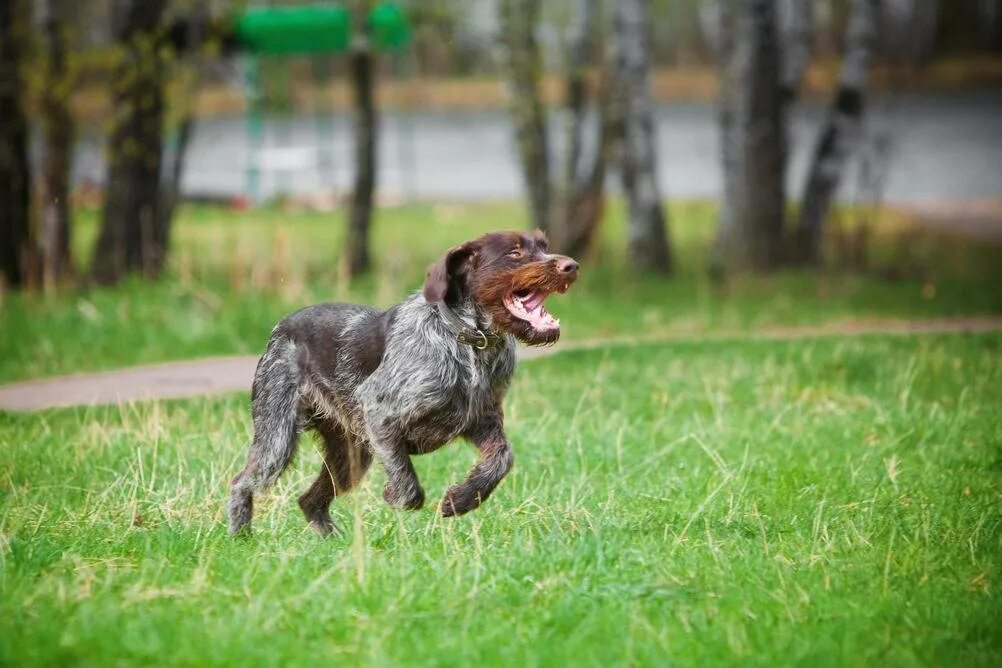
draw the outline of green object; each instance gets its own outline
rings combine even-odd
[[[252,202],[257,203],[260,199],[260,172],[259,155],[264,143],[264,123],[262,114],[260,80],[260,59],[252,56],[246,59],[245,68],[245,76],[248,106],[247,115],[247,128],[249,156],[246,163],[246,194]]]
[[[349,44],[350,16],[344,8],[335,6],[292,6],[288,7],[259,8],[249,9],[237,18],[236,29],[239,40],[246,48],[255,53],[275,55],[284,54],[337,52],[346,50]]]
[[[236,22],[236,31],[239,41],[247,50],[260,55],[280,55],[341,52],[349,48],[353,28],[349,12],[341,6],[287,6],[279,7],[252,8],[240,15]],[[395,51],[403,49],[410,41],[410,28],[404,13],[398,5],[386,1],[374,7],[368,17],[368,26],[374,47],[378,50]]]
[[[404,14],[398,5],[388,2],[377,5],[369,14],[369,25],[375,49],[390,51],[400,50],[408,44],[410,37],[410,29]]]

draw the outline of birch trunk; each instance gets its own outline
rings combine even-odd
[[[711,269],[717,273],[728,271],[765,271],[775,268],[782,261],[784,242],[784,177],[786,153],[782,67],[775,0],[734,0],[722,4],[720,9],[721,77],[720,121],[724,180],[724,194],[717,240],[711,260]]]
[[[837,93],[815,148],[795,233],[795,259],[801,263],[815,264],[821,262],[824,225],[850,156],[857,144],[861,133],[864,108],[864,97],[871,55],[875,43],[879,0],[854,0],[847,30]]]
[[[664,213],[657,178],[653,108],[649,87],[649,65],[651,20],[649,0],[621,0],[615,3],[613,34],[613,60],[616,82],[616,104],[619,111],[622,136],[622,158],[623,182],[628,202],[629,229],[628,244],[631,261],[637,269],[670,274],[673,269]]]
[[[556,249],[573,256],[585,255],[591,245],[604,209],[604,185],[610,134],[607,130],[608,108],[608,85],[600,84],[595,105],[590,105],[586,69],[594,54],[600,51],[597,30],[601,9],[601,0],[577,0],[577,9],[568,51],[568,76],[567,80],[565,158],[560,203],[553,221],[551,232]],[[589,108],[594,107],[596,118],[590,119]]]
[[[515,125],[517,148],[529,201],[531,224],[539,229],[548,230],[551,216],[551,183],[545,113],[540,95],[541,58],[534,33],[539,14],[539,0],[501,0],[501,26],[507,54],[507,69],[509,88],[509,109]]]
[[[810,58],[814,18],[814,0],[782,0],[780,6],[780,24],[782,28],[783,42],[782,67],[782,84],[784,103],[787,109],[795,99],[804,77]]]

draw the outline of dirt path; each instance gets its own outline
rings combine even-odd
[[[893,207],[899,211],[908,215],[913,223],[920,227],[952,233],[995,244],[1002,244],[1002,197],[993,197],[962,201],[931,202]]]
[[[257,360],[257,356],[230,356],[157,364],[102,372],[78,374],[26,381],[0,386],[0,410],[31,411],[57,407],[111,404],[150,399],[170,399],[229,393],[249,390]],[[750,333],[726,332],[707,334],[662,334],[609,338],[565,343],[549,348],[520,349],[520,359],[528,359],[570,351],[653,342],[668,342],[695,338],[718,340],[740,337],[781,340],[826,336],[849,336],[867,334],[894,334],[979,332],[1002,330],[1002,315],[928,320],[858,320],[835,322],[823,325],[767,328]]]

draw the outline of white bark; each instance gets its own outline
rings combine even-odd
[[[560,195],[554,203],[554,217],[551,227],[551,243],[562,252],[576,256],[587,253],[603,210],[605,171],[609,141],[607,129],[607,87],[603,82],[597,95],[589,96],[586,68],[599,50],[598,25],[601,14],[601,0],[576,0],[568,44],[567,86],[565,105],[565,148],[563,180],[555,189]],[[588,97],[598,98],[591,105]],[[595,110],[594,114],[588,113],[591,108]]]
[[[871,55],[876,41],[879,0],[855,0],[846,33],[844,53],[839,80],[839,87],[826,124],[821,130],[809,174],[796,231],[798,260],[810,263],[820,262],[823,227],[849,158],[858,142],[862,127],[865,90]]]
[[[540,95],[541,57],[534,33],[539,11],[539,0],[501,0],[501,22],[507,56],[507,72],[509,80],[509,108],[515,125],[517,146],[529,199],[532,225],[544,230],[548,228],[551,214],[551,195],[548,141],[545,114]]]
[[[657,178],[653,105],[649,89],[649,65],[651,21],[649,0],[621,0],[615,3],[614,18],[613,55],[622,138],[623,181],[628,201],[630,258],[638,269],[671,273],[671,258],[665,218]]]
[[[790,101],[794,98],[809,64],[814,20],[814,0],[781,0],[779,7],[779,21],[783,42],[782,82],[784,93]]]

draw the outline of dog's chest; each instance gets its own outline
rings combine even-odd
[[[431,451],[465,432],[478,423],[485,414],[499,409],[515,366],[514,344],[480,352],[452,341],[453,348],[438,349],[434,355],[424,356],[415,350],[401,351],[401,356],[391,355],[360,389],[367,419],[379,421],[384,427],[390,427],[407,441],[409,450],[416,454]]]
[[[450,384],[440,385],[440,404],[430,410],[424,420],[417,421],[410,427],[415,436],[426,435],[421,441],[449,440],[476,424],[485,412],[495,410],[502,400],[510,378],[510,372],[499,373],[494,367],[493,360],[486,360],[463,364],[450,377],[456,379]]]

